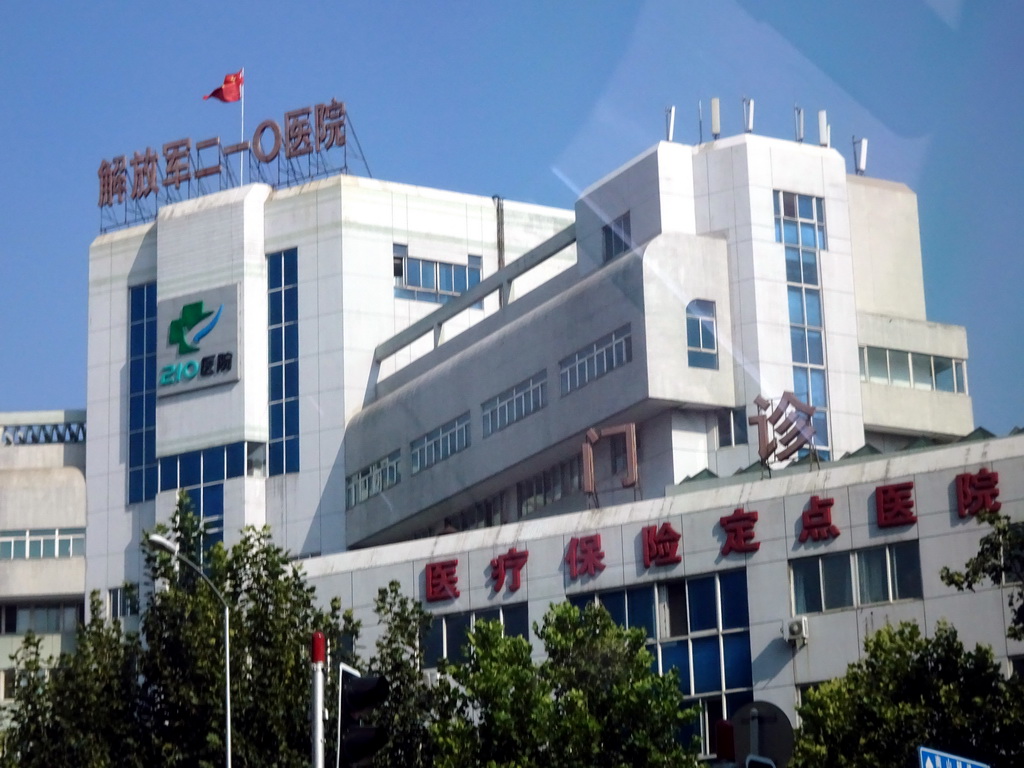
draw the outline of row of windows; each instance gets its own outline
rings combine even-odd
[[[966,369],[964,361],[952,358],[873,347],[860,347],[860,380],[930,391],[934,390],[946,392],[967,393]]]
[[[411,461],[411,471],[413,475],[464,450],[470,446],[470,415],[468,411],[462,415],[414,440],[410,443]]]
[[[154,499],[157,493],[156,444],[156,377],[157,299],[155,282],[134,286],[129,289],[129,352],[128,375],[129,402],[128,415],[128,504]]]
[[[715,304],[713,301],[697,299],[690,302],[685,309],[687,343],[688,365],[692,367],[711,369],[718,369],[718,358],[716,336]]]
[[[440,659],[446,658],[455,663],[461,663],[465,660],[466,640],[469,632],[475,623],[482,620],[498,621],[502,624],[505,635],[529,638],[529,625],[527,603],[517,603],[483,610],[434,616],[430,626],[422,638],[425,667],[430,668],[436,667]]]
[[[244,476],[264,476],[265,449],[262,443],[247,442],[237,442],[231,444],[214,447],[161,458],[159,462],[160,478],[160,490],[164,491],[192,487]]]
[[[299,448],[298,305],[297,250],[293,248],[267,255],[268,284],[269,412],[270,438],[267,445],[269,474],[273,476],[299,471]]]
[[[79,601],[42,604],[8,604],[0,606],[0,634],[14,634],[23,635],[30,631],[39,634],[73,633],[84,619],[84,603]]]
[[[407,245],[395,243],[393,247],[393,256],[396,298],[408,299],[438,303],[444,303],[451,298],[462,294],[480,282],[482,273],[482,257],[477,255],[468,255],[467,264],[456,264],[409,257]]]
[[[581,491],[582,457],[578,455],[567,461],[561,462],[523,481],[517,483],[517,516],[521,518],[564,497]]]
[[[626,324],[586,346],[560,361],[560,379],[561,395],[566,395],[605,375],[612,370],[632,361],[631,328],[630,324]]]
[[[545,369],[481,404],[483,436],[486,437],[544,408],[547,403],[547,373]]]
[[[401,478],[400,471],[400,450],[396,450],[388,455],[372,463],[368,466],[346,478],[346,509],[350,509],[357,504],[398,484]]]
[[[914,540],[854,551],[848,551],[791,561],[794,614],[803,614],[922,597],[922,585],[918,542]]]
[[[85,555],[85,528],[77,528],[12,530],[0,531],[0,560],[21,559],[39,559],[80,557]]]

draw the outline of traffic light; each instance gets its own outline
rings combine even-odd
[[[341,709],[341,763],[345,766],[354,766],[368,764],[376,752],[380,750],[388,740],[387,730],[380,727],[361,724],[360,720],[371,710],[386,701],[389,693],[389,683],[386,677],[358,677],[342,671]]]

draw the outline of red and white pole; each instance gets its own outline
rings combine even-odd
[[[311,658],[313,674],[312,687],[312,768],[324,768],[324,751],[325,747],[324,730],[324,670],[326,659],[326,639],[324,633],[318,631],[313,633],[311,648]]]

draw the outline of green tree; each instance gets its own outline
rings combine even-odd
[[[41,658],[39,637],[29,635],[16,655],[17,687],[4,765],[33,766],[71,765],[93,768],[142,766],[139,740],[141,735],[135,704],[138,697],[138,666],[141,647],[135,633],[123,633],[120,622],[106,622],[98,593],[93,592],[90,601],[91,619],[77,629],[75,653],[63,653],[58,660]]]
[[[385,588],[381,588],[375,600],[375,611],[383,631],[366,666],[366,674],[386,676],[390,685],[390,694],[386,702],[374,712],[368,721],[387,730],[388,741],[375,758],[375,765],[414,768],[433,765],[433,744],[428,730],[433,710],[433,693],[424,678],[422,639],[432,620],[431,614],[424,609],[421,603],[401,594],[399,582],[393,581]]]
[[[302,572],[272,540],[268,529],[245,528],[240,541],[227,552],[220,544],[204,549],[204,533],[183,493],[171,525],[180,553],[201,566],[230,607],[231,651],[232,751],[234,766],[307,766],[311,752],[310,699],[310,643],[313,631],[324,631],[331,647],[344,656],[344,636],[359,632],[349,612],[343,616],[336,600],[328,612],[316,607],[314,589],[308,585]],[[151,735],[158,765],[218,766],[224,762],[224,670],[223,605],[198,575],[164,551],[147,551],[147,568],[154,583],[167,585],[154,591],[142,623],[146,646],[142,665],[144,722]],[[329,678],[327,701],[337,691],[335,678]]]
[[[69,765],[103,768],[110,766],[221,766],[224,761],[224,667],[223,606],[203,579],[167,552],[146,550],[146,571],[155,587],[141,619],[144,643],[134,634],[123,632],[119,623],[105,621],[98,596],[92,595],[90,621],[78,630],[76,650],[55,662],[41,657],[39,639],[29,635],[16,656],[17,686],[3,766]],[[318,607],[301,571],[271,539],[267,529],[245,529],[240,542],[227,551],[220,544],[204,547],[204,531],[182,495],[167,534],[179,544],[179,553],[199,565],[230,607],[231,649],[232,754],[234,766],[306,766],[311,753],[309,644],[314,630],[325,631],[335,657],[355,661],[342,650],[360,629],[349,613],[343,615],[336,600],[328,611]],[[328,700],[337,695],[336,676],[328,678]]]
[[[966,589],[973,591],[975,586],[987,580],[994,584],[1015,584],[1008,594],[1008,603],[1012,613],[1011,623],[1006,635],[1015,640],[1024,640],[1024,524],[1011,522],[1008,517],[996,511],[983,510],[977,514],[978,523],[989,525],[992,530],[980,540],[978,553],[968,560],[963,571],[956,571],[944,566],[941,571],[941,579],[948,585],[962,591]]]
[[[865,658],[849,666],[846,675],[808,691],[799,712],[801,723],[790,768],[867,768],[881,765],[908,766],[917,764],[916,747],[924,745],[987,763],[996,768],[1010,768],[1024,764],[1024,740],[1019,727],[1024,717],[1024,700],[1019,680],[1005,679],[989,648],[979,646],[968,653],[951,625],[940,621],[932,638],[925,638],[914,622],[884,627],[865,640]]]
[[[676,671],[663,677],[652,671],[652,657],[646,649],[643,631],[618,627],[602,606],[589,606],[583,613],[568,603],[551,606],[537,632],[548,658],[538,664],[532,660],[530,645],[522,638],[503,636],[499,624],[479,621],[469,634],[464,664],[442,664],[434,732],[439,752],[438,764],[446,767],[493,766],[523,767],[554,765],[570,768],[619,768],[625,766],[696,766],[696,751],[680,744],[680,733],[694,714],[685,709]]]

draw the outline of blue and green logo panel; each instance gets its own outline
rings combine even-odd
[[[167,396],[238,381],[240,373],[238,306],[238,286],[233,284],[162,301],[158,303],[157,396]]]

